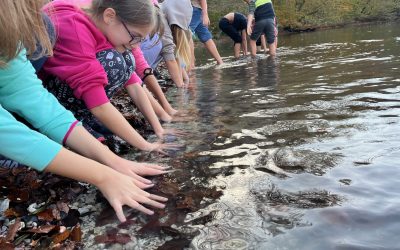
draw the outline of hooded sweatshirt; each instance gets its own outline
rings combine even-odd
[[[44,71],[48,74],[55,75],[61,80],[66,82],[73,91],[75,97],[84,101],[88,109],[96,107],[109,102],[104,86],[108,84],[107,74],[102,66],[96,57],[96,53],[113,48],[113,46],[91,20],[89,16],[78,7],[72,4],[60,0],[46,5],[44,10],[51,18],[57,34],[57,39],[54,51],[54,56],[48,59],[44,66]],[[140,78],[134,72],[125,85],[136,83],[141,83]],[[139,64],[145,67],[149,66],[144,62],[139,63],[136,61],[137,68]],[[143,58],[142,54],[134,49],[133,54],[139,55]]]

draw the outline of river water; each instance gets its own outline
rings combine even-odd
[[[154,219],[144,219],[145,230],[133,232],[142,246],[137,249],[180,249],[185,247],[193,249],[400,249],[400,211],[400,30],[397,23],[366,26],[360,26],[281,36],[279,42],[278,57],[274,60],[263,55],[257,60],[232,61],[230,43],[219,43],[218,47],[227,64],[218,68],[205,58],[206,52],[201,48],[197,49],[198,66],[190,84],[185,90],[169,90],[169,98],[175,106],[187,113],[189,121],[173,123],[169,126],[188,131],[188,135],[177,140],[186,147],[168,157],[143,156],[138,159],[155,161],[172,166],[174,172],[160,179],[156,190],[170,198],[167,208]]]

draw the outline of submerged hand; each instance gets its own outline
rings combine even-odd
[[[162,154],[166,155],[168,154],[164,151],[167,150],[177,150],[181,148],[182,146],[182,145],[175,143],[168,143],[157,142],[149,144],[151,145],[149,149],[147,151],[153,152],[152,151],[158,152]]]
[[[167,135],[180,136],[184,136],[188,135],[188,133],[178,129],[172,128],[165,128],[167,129],[162,129],[164,130],[160,133],[158,133],[156,134],[158,138],[162,139]]]
[[[167,198],[152,194],[142,190],[137,186],[135,184],[134,180],[130,177],[122,174],[115,171],[112,171],[102,182],[96,185],[114,209],[117,215],[118,219],[122,222],[126,221],[126,218],[123,212],[122,206],[125,205],[129,206],[142,212],[150,215],[154,214],[154,211],[147,208],[141,204],[146,204],[156,208],[164,208],[165,204],[159,202],[165,202],[168,200]]]
[[[114,163],[110,165],[113,169],[119,172],[128,176],[132,177],[134,182],[139,188],[144,189],[149,188],[154,186],[151,181],[140,176],[149,176],[160,175],[166,173],[168,168],[153,164],[141,163],[130,161],[119,157],[119,159]]]

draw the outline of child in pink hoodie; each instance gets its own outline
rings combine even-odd
[[[77,117],[92,134],[99,138],[105,133],[112,132],[139,149],[149,151],[157,150],[162,151],[167,148],[175,148],[173,144],[150,143],[144,140],[131,126],[109,100],[120,88],[124,87],[150,123],[158,136],[162,137],[168,130],[162,128],[152,106],[158,102],[149,100],[151,95],[141,86],[141,79],[135,72],[136,65],[147,66],[142,62],[135,61],[134,53],[139,53],[137,46],[152,30],[157,20],[157,15],[150,1],[146,0],[121,0],[117,1],[105,0],[93,0],[90,10],[85,12],[75,5],[64,1],[58,0],[45,6],[44,10],[51,18],[57,34],[57,39],[54,50],[54,56],[48,59],[43,69],[47,76],[45,87],[56,96],[59,101]]]

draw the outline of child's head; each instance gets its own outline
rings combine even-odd
[[[47,33],[41,14],[40,9],[43,5],[45,1],[37,0],[26,0],[22,1],[8,0],[0,0],[0,9],[8,11],[0,11],[0,34],[2,34],[2,38],[0,40],[0,66],[3,66],[20,52],[23,47],[21,44],[26,48],[29,54],[36,50],[36,44],[40,43],[43,49],[41,55],[37,55],[39,56],[52,54],[52,46]]]
[[[100,29],[112,44],[116,47],[123,47],[128,48],[137,46],[153,29],[159,22],[159,18],[151,1],[147,0],[93,0],[90,12],[97,23]]]

